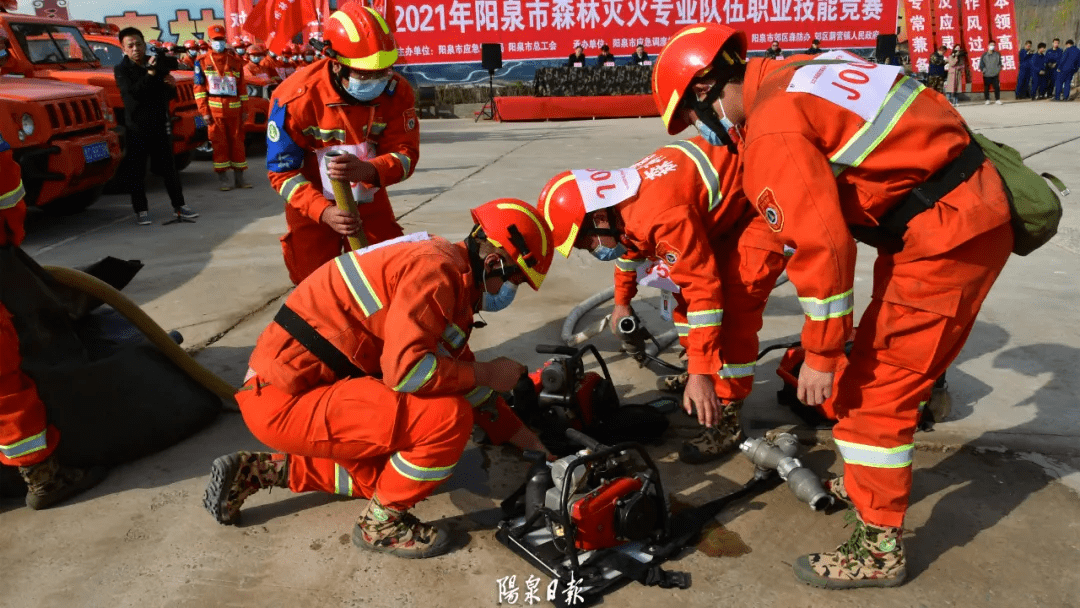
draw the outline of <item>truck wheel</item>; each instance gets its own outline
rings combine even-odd
[[[174,163],[177,171],[181,171],[188,167],[192,161],[193,155],[191,150],[174,155]]]
[[[103,192],[104,186],[100,185],[92,188],[57,199],[42,206],[43,210],[50,214],[60,216],[72,215],[83,211],[97,200]]]

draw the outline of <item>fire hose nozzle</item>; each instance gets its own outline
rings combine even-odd
[[[618,331],[627,337],[637,331],[639,326],[636,319],[632,314],[621,318],[617,325]]]
[[[824,489],[818,476],[811,470],[803,466],[795,456],[798,448],[797,438],[785,432],[774,438],[774,444],[762,439],[748,439],[740,445],[740,449],[755,466],[762,471],[775,470],[786,483],[798,499],[806,503],[815,511],[826,508],[833,503],[833,498]]]

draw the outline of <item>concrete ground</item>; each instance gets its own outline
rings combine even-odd
[[[815,514],[783,487],[726,509],[708,539],[722,551],[692,551],[667,566],[692,573],[694,585],[688,591],[629,586],[607,597],[616,606],[750,604],[762,606],[1080,606],[1080,366],[1080,219],[1076,194],[1064,199],[1066,213],[1058,238],[1029,257],[1011,259],[985,304],[973,334],[948,376],[954,413],[931,432],[919,433],[911,507],[906,522],[910,578],[900,589],[829,592],[812,589],[793,580],[789,565],[799,554],[831,548],[848,537],[841,512]],[[13,499],[0,503],[0,558],[5,568],[0,606],[496,606],[499,579],[515,575],[522,605],[531,567],[493,540],[499,502],[521,482],[528,465],[510,448],[469,445],[451,480],[414,511],[423,519],[442,520],[472,538],[467,547],[440,558],[413,563],[359,552],[348,539],[353,520],[366,503],[317,494],[259,493],[245,505],[243,526],[223,528],[200,507],[211,460],[230,451],[260,448],[237,414],[223,414],[210,428],[159,454],[116,468],[103,484],[74,501],[46,512],[32,512]],[[250,172],[256,189],[218,193],[208,162],[197,162],[181,174],[188,204],[202,214],[196,224],[136,226],[126,196],[105,197],[81,215],[60,218],[31,214],[25,250],[42,264],[78,267],[110,255],[147,264],[125,291],[166,329],[179,329],[199,360],[230,383],[241,382],[252,346],[290,288],[276,238],[285,231],[281,200],[258,169]],[[458,240],[470,226],[467,209],[492,198],[511,196],[533,201],[548,178],[564,168],[627,166],[670,140],[654,119],[523,124],[474,123],[470,120],[424,121],[421,157],[414,177],[389,191],[406,232],[425,230]],[[485,315],[490,327],[476,332],[471,343],[481,359],[507,354],[534,368],[546,359],[533,351],[537,343],[557,343],[563,318],[574,305],[610,283],[611,268],[579,253],[556,261],[541,296],[524,289],[509,312]],[[1022,102],[961,108],[974,129],[1021,149],[1034,169],[1055,173],[1080,190],[1080,103]],[[715,465],[692,467],[677,463],[678,445],[696,433],[696,422],[677,412],[663,442],[650,447],[676,500],[696,505],[727,492],[750,477],[753,467],[739,455]],[[793,420],[789,411],[775,404],[777,356],[769,355],[760,364],[745,426],[752,436]],[[617,340],[606,334],[594,340],[609,362],[623,402],[640,404],[656,396],[653,374],[617,353]],[[762,345],[793,339],[803,320],[794,292],[789,284],[777,289],[767,309]],[[841,472],[843,465],[827,441],[808,448],[804,462],[822,475]],[[859,307],[867,303],[872,255],[862,248],[856,287]],[[644,293],[637,307],[651,327],[661,330],[655,294]],[[160,183],[153,184],[151,212],[161,222],[169,206]],[[607,312],[603,306],[583,319],[587,324]]]

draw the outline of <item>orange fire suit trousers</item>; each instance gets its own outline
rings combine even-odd
[[[211,108],[211,114],[213,122],[208,126],[208,135],[213,148],[213,155],[214,171],[220,173],[230,170],[247,170],[245,142],[241,114],[235,111],[224,111]]]
[[[895,255],[879,254],[874,267],[874,294],[859,323],[849,361],[838,378],[834,406],[838,421],[832,432],[845,463],[845,487],[864,521],[881,526],[901,527],[908,503],[912,479],[913,436],[918,422],[920,403],[928,399],[933,385],[959,353],[971,331],[981,305],[1011,252],[1013,240],[1011,227],[1006,223],[935,256],[917,257],[905,255],[907,248]],[[934,239],[933,230],[922,230],[926,234],[910,235],[909,240]]]
[[[293,284],[297,284],[321,266],[349,249],[348,240],[325,224],[314,222],[293,207],[286,205],[286,219],[289,232],[281,238],[284,261]],[[370,245],[403,236],[403,229],[397,222],[385,189],[376,192],[372,201],[358,204],[357,209],[363,231]]]
[[[43,461],[56,449],[60,436],[59,429],[47,423],[45,407],[38,394],[33,380],[20,370],[19,338],[11,321],[11,313],[0,303],[0,463],[11,466],[29,466]]]
[[[782,253],[761,248],[732,237],[714,246],[718,266],[722,274],[723,314],[721,325],[721,358],[722,366],[714,376],[714,387],[718,398],[726,402],[745,400],[752,390],[759,343],[758,334],[763,324],[763,312],[776,281],[786,266],[786,258]],[[672,316],[677,324],[685,324],[687,305],[679,293],[675,293],[677,306]],[[680,341],[685,346],[686,336],[681,336]]]
[[[345,379],[293,396],[267,384],[261,384],[255,376],[236,395],[244,420],[255,437],[273,449],[288,454],[288,484],[293,492],[319,491],[369,498],[376,494],[384,506],[400,510],[408,509],[429,495],[450,476],[471,434],[473,421],[471,404],[462,396],[423,397],[393,391],[379,380],[369,377]]]

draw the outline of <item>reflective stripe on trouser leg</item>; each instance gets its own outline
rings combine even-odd
[[[348,470],[335,462],[334,464],[334,474],[335,482],[334,493],[345,496],[354,496],[353,482]]]
[[[12,316],[0,302],[0,463],[12,466],[28,466],[42,461],[50,455],[58,444],[61,435],[56,427],[47,424],[45,405],[41,402],[34,381],[22,371],[18,335],[12,322]]]
[[[952,317],[873,299],[862,316],[851,355],[837,385],[837,413],[841,416],[833,431],[845,461],[845,486],[859,514],[869,523],[885,526],[902,526],[911,488],[910,448],[919,417],[919,403],[929,394],[936,379],[941,376],[962,348],[975,322],[975,315],[1009,255],[1012,242],[1008,223],[972,239],[950,252],[927,259],[896,263],[894,257],[879,257],[875,265],[875,280],[898,282],[897,289],[910,301],[941,302],[941,294],[955,294],[955,311]],[[875,285],[873,293],[883,293],[882,285]],[[875,345],[888,344],[888,350],[875,349]]]

